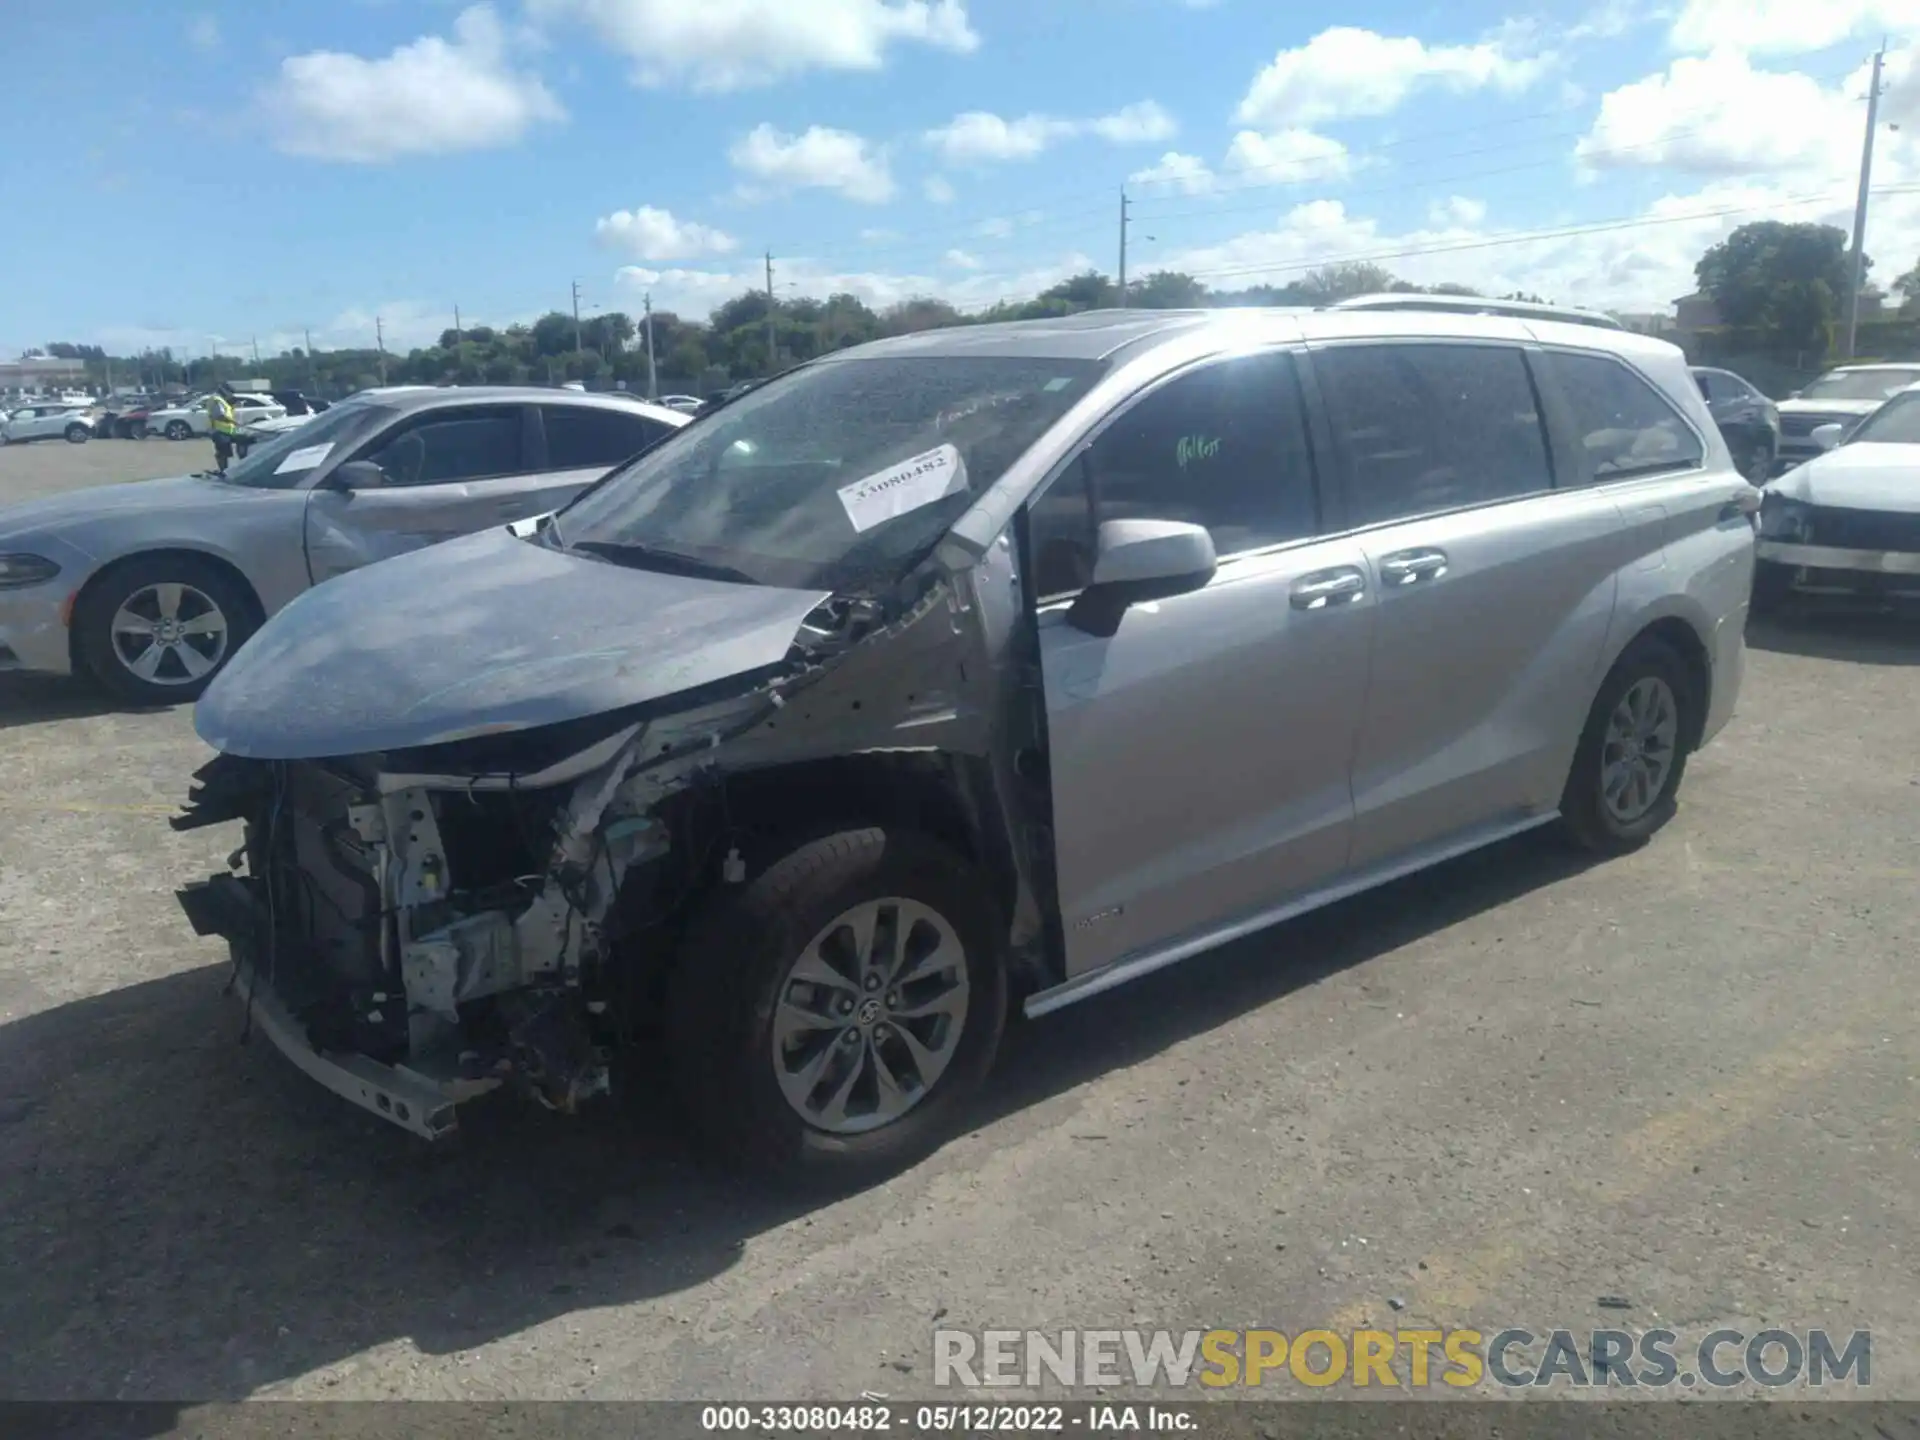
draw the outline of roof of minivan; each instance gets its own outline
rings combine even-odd
[[[1669,342],[1631,332],[1569,322],[1416,309],[1345,310],[1300,308],[1239,307],[1201,310],[1092,310],[1061,317],[934,329],[869,342],[829,358],[888,358],[919,355],[964,355],[1053,359],[1108,360],[1125,351],[1134,356],[1209,327],[1268,340],[1394,337],[1480,337],[1510,341],[1537,340],[1623,352],[1668,353],[1675,349]]]

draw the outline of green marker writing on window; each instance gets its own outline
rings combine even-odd
[[[1217,455],[1221,443],[1218,437],[1191,436],[1183,436],[1177,443],[1176,450],[1177,465],[1184,470],[1191,463],[1211,459]]]

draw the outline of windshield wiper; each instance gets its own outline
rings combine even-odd
[[[632,542],[598,541],[579,541],[566,548],[574,552],[586,554],[618,564],[662,572],[743,584],[759,584],[754,577],[737,568],[672,551]]]

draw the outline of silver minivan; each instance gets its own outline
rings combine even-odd
[[[245,819],[244,861],[180,894],[195,930],[227,939],[253,1019],[297,1065],[342,1096],[427,1138],[445,1134],[470,1096],[511,1085],[564,1112],[612,1086],[622,1046],[658,1052],[693,1136],[713,1153],[764,1170],[848,1177],[896,1165],[937,1143],[988,1071],[1012,1007],[1038,1017],[1282,919],[1537,826],[1604,853],[1637,847],[1672,816],[1687,757],[1727,723],[1740,688],[1759,492],[1737,473],[1677,348],[1571,316],[1451,313],[1369,306],[1311,311],[1111,312],[901,336],[804,365],[706,416],[553,516],[453,541],[331,581],[267,623],[200,700],[196,728],[215,749],[178,827]]]

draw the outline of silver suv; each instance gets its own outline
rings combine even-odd
[[[301,1068],[346,1098],[427,1138],[448,1132],[468,1096],[514,1084],[561,1111],[608,1087],[619,1045],[661,1051],[692,1133],[713,1151],[760,1168],[846,1176],[898,1164],[936,1142],[992,1064],[1012,997],[1036,1017],[1290,916],[1550,821],[1601,853],[1637,847],[1672,816],[1687,756],[1728,722],[1741,681],[1758,492],[1737,473],[1677,348],[1582,320],[1363,309],[1103,314],[901,336],[808,364],[737,399],[609,477],[555,517],[459,539],[331,581],[266,623],[200,701],[195,724],[217,751],[178,826],[246,819],[244,871],[186,887],[181,902],[197,931],[227,938],[255,1020]]]

